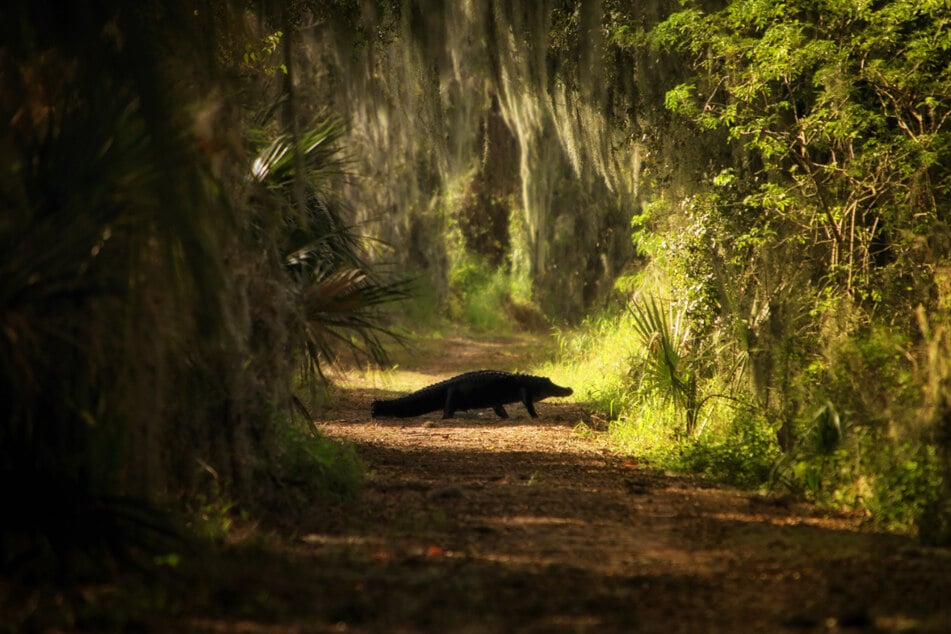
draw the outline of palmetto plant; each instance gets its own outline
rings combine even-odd
[[[279,134],[270,139],[263,133],[256,134],[260,146],[252,165],[251,176],[267,193],[266,199],[259,199],[262,204],[279,210],[284,228],[280,249],[285,268],[293,280],[299,321],[294,330],[298,331],[305,372],[321,374],[322,367],[344,350],[382,362],[385,355],[380,336],[393,334],[383,327],[375,311],[380,305],[407,297],[409,286],[405,280],[385,281],[370,274],[371,267],[365,262],[363,245],[354,229],[346,224],[340,213],[342,206],[325,195],[335,181],[346,175],[346,162],[341,156],[340,141],[346,129],[339,119],[327,118],[317,121],[300,133],[296,143],[290,135]]]
[[[663,311],[653,296],[647,301],[633,302],[630,307],[635,329],[640,336],[645,352],[640,376],[647,389],[661,393],[664,397],[672,400],[676,408],[686,413],[685,430],[688,435],[694,433],[697,428],[699,410],[702,403],[698,395],[695,361],[690,351],[690,329],[684,311],[675,312],[672,306]]]

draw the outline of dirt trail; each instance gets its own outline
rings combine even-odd
[[[329,435],[352,442],[372,472],[359,502],[342,510],[332,524],[301,536],[301,554],[314,560],[314,602],[301,618],[300,631],[389,632],[844,632],[877,631],[951,632],[951,552],[924,548],[905,538],[862,532],[854,519],[829,516],[806,505],[775,501],[690,478],[660,474],[608,451],[596,434],[578,434],[574,426],[586,416],[580,405],[559,398],[536,405],[540,418],[533,421],[519,404],[509,407],[510,420],[500,420],[489,410],[442,422],[437,415],[404,420],[369,420],[371,398],[414,389],[464,370],[481,368],[514,369],[533,345],[524,339],[490,342],[450,339],[438,344],[439,353],[401,359],[396,372],[346,376],[340,399],[320,426]]]

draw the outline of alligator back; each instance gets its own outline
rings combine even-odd
[[[553,396],[567,396],[573,393],[571,389],[554,385],[549,378],[490,370],[481,370],[462,374],[396,399],[373,401],[371,416],[411,417],[442,410],[444,419],[450,417],[457,411],[492,407],[502,417],[507,416],[502,405],[511,403],[522,402],[533,417],[537,416],[532,406],[532,402]]]

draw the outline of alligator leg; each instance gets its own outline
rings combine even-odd
[[[455,412],[454,401],[454,390],[451,386],[447,391],[445,407],[444,408],[443,419],[452,418]]]
[[[534,408],[530,392],[525,388],[521,388],[520,391],[521,399],[526,409],[532,418],[539,418]]]
[[[494,411],[500,418],[508,418],[508,415],[502,404],[499,404],[492,407]]]

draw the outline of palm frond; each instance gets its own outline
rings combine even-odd
[[[686,432],[691,434],[696,427],[699,404],[696,375],[689,348],[690,331],[684,312],[675,312],[671,306],[666,312],[661,309],[655,297],[650,297],[649,301],[632,303],[630,309],[635,329],[640,336],[645,350],[643,362],[643,377],[650,387],[671,399],[677,407],[683,409],[686,415]]]
[[[298,176],[295,167],[295,152],[299,154],[305,173],[299,176],[312,187],[330,177],[339,176],[344,173],[347,162],[341,155],[339,142],[346,131],[344,123],[338,118],[329,117],[322,120],[316,121],[308,128],[300,133],[300,137],[296,141],[291,134],[279,134],[272,139],[265,142],[252,163],[251,172],[252,178],[270,189],[286,193],[293,187],[294,179]]]
[[[664,313],[658,305],[656,299],[651,297],[649,302],[631,304],[631,312],[635,329],[641,337],[646,353],[645,360],[650,367],[657,384],[669,386],[671,391],[679,388],[683,382],[682,377],[685,370],[689,329],[685,324],[684,315],[671,312]]]
[[[339,270],[318,272],[302,291],[302,315],[305,325],[306,339],[305,346],[307,364],[320,375],[322,365],[335,359],[341,350],[347,350],[357,356],[364,356],[378,363],[384,363],[387,358],[382,338],[400,339],[397,335],[385,327],[377,310],[381,305],[409,298],[411,288],[409,280],[381,282],[370,279],[361,269],[347,268]]]
[[[303,364],[308,374],[322,375],[322,367],[344,351],[380,362],[386,358],[383,337],[396,337],[384,325],[378,310],[381,305],[409,297],[410,284],[405,280],[388,281],[367,272],[373,270],[365,259],[363,240],[343,218],[347,208],[330,197],[335,182],[346,174],[346,162],[338,145],[346,128],[339,119],[326,118],[317,121],[300,133],[296,143],[292,135],[279,134],[270,139],[262,132],[256,135],[259,147],[251,169],[252,178],[268,194],[261,200],[282,212],[284,233],[281,240],[285,268],[293,280],[300,313],[300,336]],[[303,183],[304,197],[298,198],[296,188]],[[301,209],[295,202],[302,199],[306,205]],[[303,165],[304,173],[297,173],[297,165]]]

